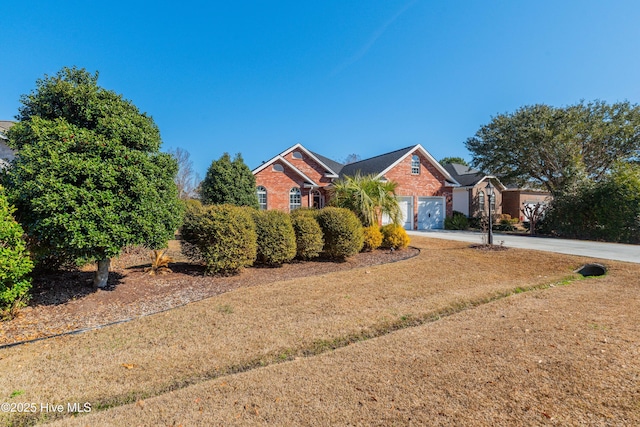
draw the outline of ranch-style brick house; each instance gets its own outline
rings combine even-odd
[[[453,189],[461,185],[419,144],[346,165],[337,162],[309,150],[300,144],[296,144],[270,159],[252,171],[256,179],[257,193],[261,209],[276,209],[287,212],[302,207],[310,207],[323,208],[330,196],[329,189],[334,181],[345,176],[353,176],[358,173],[365,175],[372,175],[380,179],[397,182],[396,194],[403,214],[404,228],[409,229],[444,229],[444,218],[453,212]]]

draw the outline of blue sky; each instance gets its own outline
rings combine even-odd
[[[163,136],[163,149],[181,147],[190,152],[196,169],[203,177],[209,164],[224,152],[241,153],[251,169],[297,142],[339,162],[353,152],[364,158],[420,143],[436,158],[458,156],[472,160],[463,143],[494,115],[539,102],[559,106],[588,100],[640,102],[640,1],[450,1],[404,0],[366,1],[148,1],[12,1],[2,6],[0,89],[0,119],[13,119],[19,106],[19,96],[34,89],[36,79],[56,73],[63,66],[76,66],[100,72],[99,85],[118,92],[155,118]]]

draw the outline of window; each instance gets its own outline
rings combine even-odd
[[[413,155],[411,161],[411,173],[417,176],[420,172],[420,159],[418,155]]]
[[[284,171],[284,167],[280,164],[276,164],[278,163],[274,164],[272,170],[276,172],[282,172]]]
[[[483,191],[479,191],[478,194],[478,204],[480,209],[483,210],[484,210],[485,202],[485,194]]]
[[[299,151],[295,151],[292,153],[292,157],[295,159],[301,159],[303,158],[302,153],[298,152]]]
[[[301,192],[299,188],[295,187],[290,190],[290,211],[292,211],[301,207]]]
[[[313,200],[313,207],[319,209],[323,208],[324,206],[324,199],[320,191],[316,190],[312,192]]]
[[[258,186],[257,189],[257,194],[259,206],[260,211],[261,210],[266,210],[267,208],[267,193],[266,188],[262,186]]]

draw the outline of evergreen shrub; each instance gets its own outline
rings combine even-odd
[[[382,227],[382,231],[383,237],[382,247],[386,248],[401,249],[405,248],[410,244],[410,239],[405,230],[402,226],[393,224],[389,224]]]
[[[267,265],[277,266],[290,261],[296,256],[296,238],[293,226],[290,218],[288,214],[277,210],[255,210],[253,216],[256,228],[257,238],[257,262]]]
[[[363,230],[364,243],[363,247],[363,251],[370,251],[374,250],[378,248],[382,245],[383,237],[382,233],[379,226],[373,225],[374,226],[365,227]]]
[[[445,229],[450,230],[465,230],[469,228],[469,221],[466,215],[461,212],[457,211],[453,211],[453,215],[450,217],[446,217],[444,223]]]
[[[4,317],[16,309],[25,305],[31,285],[29,275],[33,268],[33,264],[28,253],[23,236],[23,230],[13,217],[14,210],[9,204],[0,186],[0,310]]]
[[[188,208],[181,231],[184,246],[183,251],[191,260],[203,262],[206,266],[206,274],[228,275],[236,273],[244,267],[252,265],[257,255],[257,238],[254,221],[249,210],[234,205],[222,205],[200,206],[195,205]]]
[[[301,210],[299,209],[292,212],[290,216],[296,239],[296,257],[303,260],[308,260],[318,257],[322,251],[324,244],[322,230],[315,218],[315,214],[303,213],[295,213]]]
[[[351,211],[345,208],[327,207],[320,210],[317,215],[317,220],[323,233],[324,243],[323,254],[330,258],[343,259],[356,254],[363,248],[363,232],[361,223],[357,216]]]

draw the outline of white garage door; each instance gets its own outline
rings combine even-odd
[[[445,213],[444,206],[444,197],[418,197],[418,229],[444,229],[444,224]]]
[[[409,230],[413,229],[413,197],[408,197],[401,196],[397,197],[402,217],[400,225],[401,224],[405,229]],[[383,215],[382,224],[386,225],[392,222],[387,215]]]

